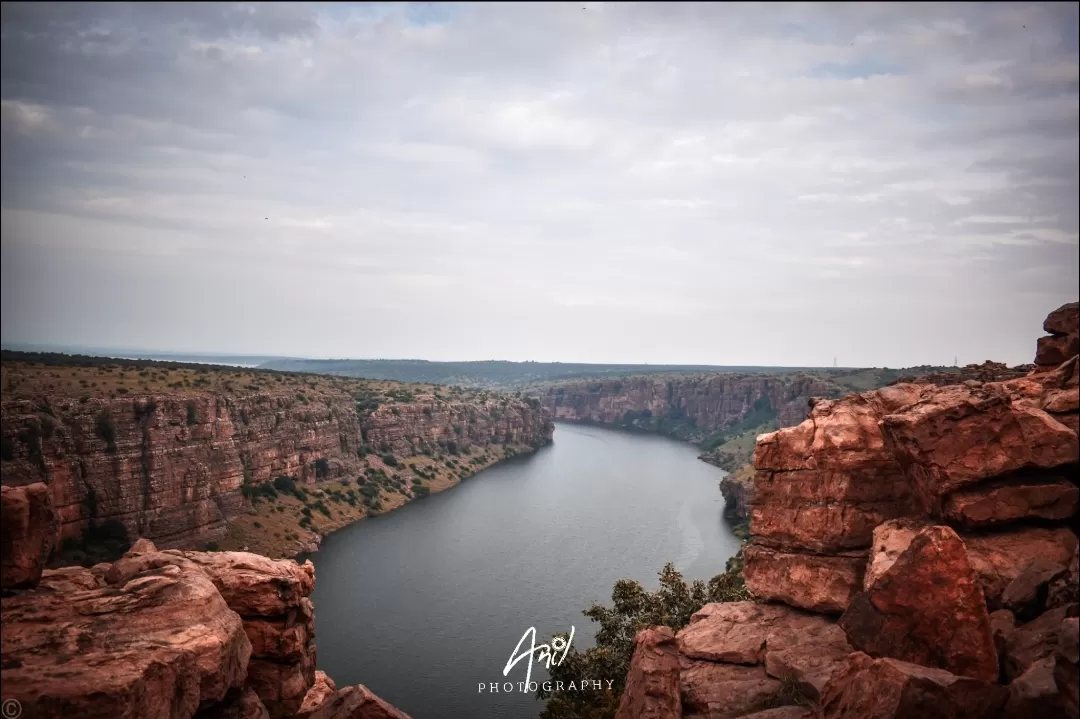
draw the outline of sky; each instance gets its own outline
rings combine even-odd
[[[601,3],[441,4],[7,3],[2,4],[2,202],[2,342],[294,356],[813,366],[898,366],[998,361],[1030,363],[1046,313],[1080,296],[1078,4],[873,4]]]

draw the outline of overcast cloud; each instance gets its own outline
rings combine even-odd
[[[790,365],[904,365],[999,360],[1030,363],[1046,312],[1079,297],[1077,4],[528,4],[426,5],[4,3],[2,39],[2,315],[3,341],[310,356]]]

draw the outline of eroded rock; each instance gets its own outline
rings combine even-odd
[[[616,715],[616,719],[679,719],[682,715],[679,678],[680,671],[679,654],[674,632],[669,627],[653,627],[639,632],[635,638],[635,647],[623,694]]]
[[[301,719],[410,719],[408,715],[398,710],[378,697],[363,685],[355,685],[334,692],[309,714],[301,715]]]
[[[750,591],[764,601],[778,601],[796,607],[829,614],[841,614],[862,585],[866,562],[865,554],[857,553],[836,556],[783,552],[752,544],[745,547],[743,576]]]
[[[735,719],[765,708],[781,697],[782,686],[780,681],[768,676],[763,666],[749,666],[684,659],[681,666],[680,679],[684,716],[706,719]]]
[[[18,487],[3,485],[0,489],[0,571],[0,585],[5,589],[32,587],[37,585],[49,556],[57,544],[59,527],[53,507],[51,491],[43,482]]]
[[[968,559],[963,543],[952,529],[942,526],[929,526],[920,530],[889,567],[877,575],[866,591],[855,597],[839,621],[852,646],[875,657],[888,657],[946,670],[954,674],[994,682],[1000,673],[984,598]]]
[[[1077,547],[1077,537],[1067,528],[1052,529],[1033,527],[984,535],[968,536],[964,538],[969,560],[975,571],[989,607],[993,609],[1001,608],[1001,599],[1005,590],[1031,563],[1040,558],[1053,563],[1066,565],[1072,560]]]
[[[888,658],[874,659],[861,652],[854,652],[837,671],[825,688],[814,716],[818,719],[976,719],[996,716],[1005,702],[1007,690],[995,684],[967,677],[956,676],[946,671]]]
[[[1080,488],[1065,479],[1043,481],[1008,481],[998,484],[982,485],[952,493],[946,497],[943,507],[943,517],[949,522],[966,529],[993,527],[1030,519],[1061,520],[1067,519],[1075,513],[1080,502]]]
[[[112,719],[119,717],[191,717],[201,703],[217,702],[243,683],[251,650],[239,617],[227,605],[208,577],[192,562],[174,556],[173,561],[134,574],[111,585],[99,585],[101,579],[90,570],[66,571],[61,582],[51,583],[46,570],[44,587],[2,599],[2,640],[4,697],[19,700],[27,717],[79,716]]]
[[[1080,713],[1080,642],[1080,620],[1073,617],[1064,620],[1060,628],[1055,655],[1054,681],[1059,692],[1061,705],[1067,716],[1076,719]]]
[[[305,696],[299,710],[299,714],[303,714],[311,712],[317,708],[336,691],[336,686],[332,679],[324,672],[320,670],[316,670],[314,683]]]
[[[1040,615],[1046,608],[1050,584],[1057,578],[1066,574],[1067,570],[1065,566],[1038,556],[1004,589],[1001,601],[1003,607],[1012,611],[1018,620],[1026,622]]]

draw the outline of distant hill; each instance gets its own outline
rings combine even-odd
[[[533,385],[563,380],[599,378],[634,375],[669,375],[729,373],[777,375],[798,372],[822,372],[822,368],[742,366],[617,364],[560,363],[556,362],[471,361],[453,362],[385,359],[367,360],[350,360],[274,359],[261,364],[261,368],[267,369],[337,375],[359,378],[430,383],[492,389],[517,389]]]

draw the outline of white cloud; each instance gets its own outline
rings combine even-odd
[[[4,340],[99,343],[101,332],[126,345],[318,355],[788,364],[826,362],[899,365],[950,359],[1028,361],[1044,313],[1078,295],[1077,59],[1075,7],[1067,5],[879,4],[652,4],[282,5],[5,5],[3,57],[4,284]],[[135,276],[155,276],[160,323],[103,325],[96,303],[140,302]],[[195,331],[183,332],[192,293],[214,295],[220,305]],[[62,277],[56,247],[86,259],[82,274]],[[49,277],[81,293],[77,303],[47,292]],[[220,273],[244,291],[219,292]],[[345,328],[362,321],[364,333],[335,330],[331,317]],[[181,337],[198,337],[200,347],[181,347]]]

